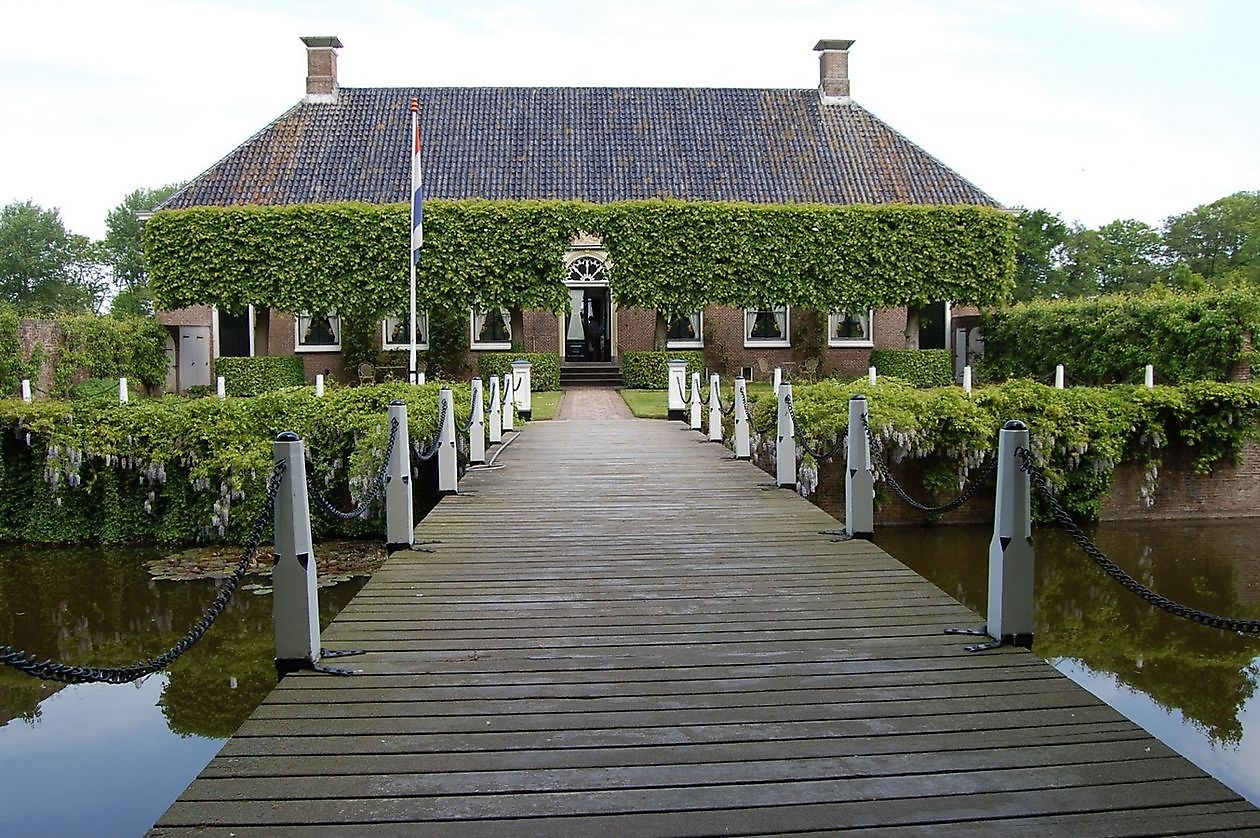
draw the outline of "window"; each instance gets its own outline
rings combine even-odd
[[[316,313],[299,313],[296,319],[295,350],[301,352],[336,352],[341,350],[341,332],[339,315],[331,311]]]
[[[834,347],[852,346],[867,347],[873,346],[872,311],[867,310],[863,312],[831,311],[828,320],[828,345]]]
[[[752,309],[745,309],[745,347],[790,347],[789,332],[789,318],[787,305],[772,308]]]
[[[387,349],[409,349],[410,341],[407,331],[408,313],[398,316],[385,318],[382,325],[382,348]],[[427,311],[417,311],[417,321],[415,333],[415,341],[418,349],[424,350],[428,348]]]
[[[473,349],[484,349],[511,350],[511,326],[510,313],[505,309],[496,309],[490,310],[474,309],[471,318],[471,341]]]
[[[666,318],[668,330],[666,344],[667,348],[703,348],[703,320],[701,311],[694,312],[674,312],[667,314]]]

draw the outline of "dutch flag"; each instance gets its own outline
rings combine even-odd
[[[413,149],[411,161],[411,184],[412,234],[411,243],[413,264],[418,260],[420,249],[423,243],[423,195],[421,161],[421,137],[418,116],[419,107],[417,98],[413,97],[410,103]]]

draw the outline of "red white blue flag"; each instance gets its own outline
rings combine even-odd
[[[411,199],[412,231],[411,246],[413,263],[417,261],[423,242],[423,195],[421,161],[421,137],[418,116],[419,107],[417,98],[413,97],[410,104],[413,143],[411,163]]]

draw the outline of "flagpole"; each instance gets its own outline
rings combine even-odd
[[[419,256],[420,242],[417,241],[417,211],[416,203],[421,199],[418,192],[420,185],[420,138],[418,124],[418,99],[414,97],[410,101],[411,125],[411,134],[413,142],[411,177],[412,230],[411,234],[410,271],[409,346],[409,382],[414,385],[418,383],[416,331],[417,319],[416,288],[416,266]]]

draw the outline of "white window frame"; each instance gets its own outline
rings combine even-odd
[[[301,336],[306,328],[303,323],[304,318],[308,323],[312,316],[311,312],[301,312],[294,315],[294,352],[299,353],[329,353],[340,352],[342,347],[343,333],[341,318],[335,309],[319,313],[329,319],[331,327],[337,340],[334,344],[325,344],[303,345]]]
[[[249,357],[256,357],[255,338],[255,332],[257,325],[255,307],[250,303],[247,307],[249,327],[248,329]],[[215,305],[212,309],[212,342],[214,349],[214,358],[220,358],[220,309]]]
[[[790,336],[791,332],[791,315],[790,306],[786,305],[769,307],[744,309],[743,318],[744,348],[787,348],[791,346]],[[783,310],[784,318],[783,336],[779,338],[751,338],[750,315],[755,317],[756,313],[763,311],[777,312]]]
[[[829,347],[846,347],[869,348],[874,346],[873,334],[874,320],[874,314],[873,309],[868,309],[866,313],[866,338],[839,338],[834,336],[840,317],[844,315],[854,313],[844,310],[833,310],[828,313],[827,330]]]
[[[695,337],[691,339],[672,339],[667,336],[666,349],[702,349],[704,345],[703,335],[704,317],[703,309],[689,312],[676,312],[693,319]],[[667,324],[667,334],[672,323],[671,316],[676,313],[666,313]]]
[[[388,317],[381,321],[381,344],[383,350],[402,350],[410,348],[410,342],[395,343],[390,340],[396,325],[401,325],[400,321],[407,319],[408,314],[401,314],[393,317]],[[417,318],[422,327],[423,340],[416,343],[417,350],[427,350],[429,345],[429,326],[427,310],[417,309]]]
[[[478,326],[478,313],[489,314],[493,309],[471,309],[470,314],[470,349],[475,350],[500,351],[511,351],[512,343],[510,339],[512,326],[510,311],[504,307],[498,309],[502,314],[509,331],[509,340],[505,342],[500,341],[490,342],[482,342],[477,340]]]

